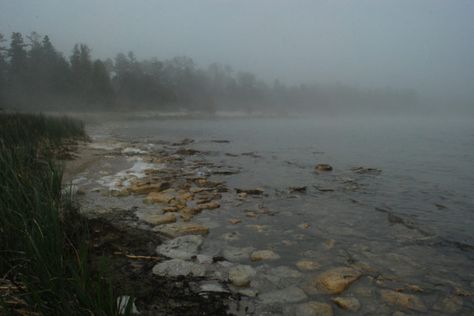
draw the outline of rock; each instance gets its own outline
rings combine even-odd
[[[236,241],[240,239],[240,233],[236,232],[238,231],[232,231],[234,232],[229,232],[222,235],[221,238],[227,241]]]
[[[462,297],[456,296],[450,296],[452,297],[447,297],[436,303],[433,307],[433,309],[441,311],[447,314],[456,314],[460,312],[462,308],[463,304],[463,300]]]
[[[324,245],[328,250],[333,248],[336,242],[334,239],[329,239],[324,241]]]
[[[198,235],[188,235],[186,236],[178,237],[171,240],[166,241],[161,245],[156,248],[156,252],[161,255],[175,259],[189,259],[196,255],[201,246],[203,242],[203,238]]]
[[[380,290],[381,297],[386,303],[404,308],[422,312],[428,311],[425,305],[421,299],[413,295],[409,294],[402,293],[390,290]]]
[[[244,194],[251,195],[262,195],[264,192],[264,190],[259,188],[253,189],[242,189],[236,188],[235,190],[237,194],[246,193]]]
[[[240,219],[239,219],[233,218],[228,221],[229,223],[234,225],[242,222],[241,221]]]
[[[296,263],[297,268],[303,271],[310,271],[317,270],[320,268],[320,264],[317,261],[308,259],[302,259]]]
[[[200,151],[193,149],[188,149],[190,148],[186,149],[183,148],[178,150],[177,149],[176,154],[181,155],[196,155],[194,154],[200,153]]]
[[[169,182],[159,182],[155,183],[149,182],[134,182],[129,189],[130,192],[137,194],[148,194],[152,192],[160,192],[164,190],[169,189],[171,185],[170,184]]]
[[[129,308],[131,314],[139,314],[139,312],[136,306],[134,301],[130,302],[131,297],[129,296],[120,296],[118,297],[117,298],[117,304],[118,314],[121,315],[126,314],[127,312],[127,308]],[[131,304],[131,306],[130,307],[127,305]]]
[[[245,265],[239,265],[229,269],[229,281],[234,285],[238,287],[243,287],[249,285],[251,281],[251,277],[252,278],[255,276],[256,272],[251,266]]]
[[[159,225],[176,222],[176,215],[173,213],[167,213],[165,214],[156,214],[144,215],[142,216],[142,220],[150,224],[155,225]]]
[[[301,223],[303,224],[299,224],[298,227],[301,229],[307,229],[312,226],[308,223]]]
[[[354,312],[358,311],[360,308],[360,304],[359,300],[353,297],[336,297],[331,299],[334,303],[340,307],[345,310],[348,310]]]
[[[330,304],[320,302],[312,301],[306,303],[298,305],[296,308],[296,312],[295,315],[302,316],[333,316],[333,310]]]
[[[224,249],[222,254],[225,259],[229,261],[244,261],[249,259],[250,255],[251,252],[255,250],[255,248],[251,247],[238,248],[234,247],[229,247],[225,249]]]
[[[343,292],[347,287],[358,279],[362,275],[359,271],[349,267],[338,267],[329,270],[321,274],[314,278],[311,282],[311,286],[315,287],[321,291],[328,294],[338,294]]]
[[[275,260],[280,258],[280,256],[271,250],[257,250],[252,253],[250,257],[252,261],[271,260]]]
[[[261,294],[259,298],[263,304],[287,303],[295,303],[307,299],[307,295],[299,288],[293,285],[284,289]]]
[[[203,292],[225,293],[228,293],[229,291],[225,289],[224,289],[222,285],[216,282],[208,282],[200,285],[200,291]]]
[[[351,168],[351,171],[355,172],[353,173],[364,174],[380,174],[382,171],[380,169],[367,167],[359,166],[360,167],[355,167]]]
[[[166,261],[162,262],[154,266],[152,270],[153,274],[161,276],[170,277],[185,276],[189,276],[191,275],[197,277],[201,277],[205,275],[206,270],[204,266],[199,264],[194,263],[182,260],[183,259],[173,259]]]
[[[196,257],[196,261],[201,264],[212,264],[213,262],[213,257],[207,255],[199,254]]]
[[[243,289],[239,289],[238,293],[245,296],[250,297],[256,297],[258,293],[258,292],[252,289],[248,288],[241,288]]]
[[[216,201],[210,201],[212,202],[198,204],[198,206],[197,207],[202,210],[207,209],[216,209],[220,207],[220,204]]]
[[[145,202],[150,203],[168,203],[174,199],[174,196],[168,193],[162,192],[152,192],[148,194],[149,195],[145,198]]]
[[[315,170],[318,171],[332,171],[333,169],[333,167],[331,165],[327,164],[318,164],[315,166]]]
[[[294,187],[289,187],[289,192],[292,193],[297,192],[301,193],[305,193],[307,189],[307,187],[305,186],[298,186]]]
[[[157,226],[153,228],[153,231],[161,233],[173,237],[177,237],[187,235],[205,235],[209,233],[209,228],[205,226],[199,224],[186,222],[181,222],[183,223],[178,223],[168,224]]]

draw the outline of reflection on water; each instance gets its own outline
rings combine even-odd
[[[268,277],[254,280],[252,286],[262,292],[286,288],[293,284],[303,287],[308,277],[333,267],[352,265],[362,268],[368,275],[349,288],[343,295],[357,297],[361,304],[360,314],[390,314],[394,310],[377,303],[386,298],[374,289],[374,283],[383,288],[403,290],[421,296],[432,313],[467,313],[473,309],[474,275],[474,203],[471,193],[474,188],[474,174],[470,171],[474,165],[474,127],[466,121],[401,120],[261,119],[224,119],[220,120],[171,120],[127,122],[113,129],[114,136],[147,142],[191,138],[197,140],[186,147],[207,151],[204,158],[240,171],[237,175],[213,175],[213,178],[226,181],[229,188],[262,188],[266,194],[239,200],[223,195],[222,208],[199,215],[201,222],[214,223],[204,246],[204,252],[213,253],[218,249],[235,247],[273,250],[280,257],[266,262],[267,267],[290,266],[303,274],[279,279],[278,284],[272,283],[271,271],[257,274]],[[335,168],[332,172],[314,173],[314,166],[319,163],[329,163]],[[377,168],[376,172],[360,172],[368,169],[352,169],[359,166]],[[305,192],[290,192],[289,187],[307,187]],[[327,297],[320,294],[310,298],[319,301],[328,301]],[[302,259],[313,269],[300,268]],[[199,172],[210,172],[205,167]]]

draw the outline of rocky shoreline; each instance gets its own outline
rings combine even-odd
[[[226,178],[239,173],[239,168],[212,162],[205,157],[211,154],[195,148],[193,139],[184,139],[178,142],[115,139],[111,137],[80,145],[77,157],[66,167],[66,176],[77,196],[82,213],[91,223],[96,258],[104,255],[110,259],[124,296],[136,296],[135,307],[141,315],[330,315],[341,312],[357,313],[363,304],[359,298],[366,299],[375,295],[385,304],[364,309],[380,314],[407,315],[428,311],[429,307],[419,296],[421,288],[385,278],[379,271],[349,256],[342,264],[322,269],[320,263],[311,255],[301,258],[293,266],[274,264],[283,256],[276,248],[260,248],[256,245],[241,247],[228,246],[224,248],[214,247],[211,241],[204,247],[206,236],[220,224],[208,219],[204,215],[221,209],[223,205],[238,205],[267,196],[265,189],[254,187],[237,188],[228,186]],[[239,217],[229,213],[226,225],[231,226],[241,225],[243,220],[274,215],[262,202],[256,209],[247,209]],[[456,312],[462,310],[463,296],[450,296],[435,307],[441,312]],[[358,174],[378,174],[381,170],[358,167],[351,171]],[[233,230],[222,235],[223,239],[230,241],[239,239],[239,231]],[[252,224],[244,227],[265,233],[268,225]],[[306,194],[307,187],[289,187],[290,194]],[[315,168],[315,172],[332,172],[332,166],[320,165]],[[336,241],[328,239],[323,245],[330,250]],[[311,223],[301,223],[297,228],[303,230],[311,227]],[[242,153],[241,155],[259,159],[257,153]],[[359,287],[347,294],[349,287],[357,283]],[[333,192],[326,188],[314,187],[321,192]],[[224,145],[228,140],[215,140]],[[375,284],[379,289],[367,284]]]

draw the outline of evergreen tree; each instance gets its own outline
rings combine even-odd
[[[6,89],[6,85],[7,65],[5,57],[5,52],[6,50],[3,44],[5,41],[3,34],[0,33],[0,109],[4,108],[6,105],[5,95]]]

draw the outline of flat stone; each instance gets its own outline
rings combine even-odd
[[[145,202],[150,203],[168,203],[174,199],[174,196],[168,193],[160,192],[150,192],[145,199]]]
[[[198,204],[197,208],[202,209],[200,210],[210,209],[208,210],[216,209],[220,207],[220,204],[216,201],[210,201],[212,202]]]
[[[297,268],[303,271],[312,271],[317,270],[320,268],[320,264],[317,261],[309,259],[302,259],[296,263]]]
[[[171,185],[170,184],[169,182],[155,182],[157,183],[149,182],[134,182],[130,187],[128,190],[132,193],[139,194],[148,194],[152,192],[160,192],[164,190],[169,189]]]
[[[228,221],[229,223],[234,225],[242,222],[241,221],[240,219],[239,219],[233,218]]]
[[[345,310],[349,310],[350,311],[355,312],[359,310],[361,305],[360,304],[359,300],[353,297],[335,297],[331,299],[336,305]]]
[[[203,292],[226,293],[230,292],[224,288],[221,284],[214,282],[211,283],[204,283],[200,285],[200,291]]]
[[[423,312],[428,311],[425,305],[421,299],[413,295],[409,294],[402,293],[390,290],[380,290],[381,297],[386,303],[407,309]]]
[[[332,316],[334,315],[332,307],[329,304],[315,301],[311,301],[306,303],[298,305],[296,308],[296,312],[295,315],[302,316]]]
[[[241,287],[248,286],[250,283],[252,278],[256,275],[256,271],[251,266],[247,265],[239,265],[229,269],[229,280],[234,286]]]
[[[237,194],[245,193],[247,195],[262,195],[264,192],[264,190],[259,188],[253,189],[241,189],[237,188],[235,189]]]
[[[184,276],[188,276],[192,275],[193,276],[200,277],[204,276],[206,272],[206,268],[202,265],[194,263],[180,259],[173,259],[171,260],[165,261],[158,264],[153,267],[152,272],[157,275],[161,276],[170,277]]]
[[[316,277],[311,281],[311,286],[315,287],[324,293],[331,294],[338,294],[343,292],[347,287],[358,279],[361,275],[360,271],[349,267],[337,267],[324,272]]]
[[[245,261],[249,259],[250,255],[251,252],[255,250],[255,248],[251,247],[238,248],[234,247],[229,247],[225,249],[224,249],[222,254],[225,259],[229,261],[237,261],[237,262],[241,261]]]
[[[293,285],[284,289],[261,294],[259,298],[263,304],[287,303],[295,303],[307,299],[307,295],[299,288]]]
[[[272,260],[275,260],[280,258],[280,256],[271,250],[257,250],[252,253],[250,257],[252,261]]]
[[[142,220],[150,224],[155,225],[160,225],[165,224],[172,223],[176,222],[177,219],[175,214],[173,213],[167,213],[165,214],[158,214],[142,215]]]
[[[187,236],[178,237],[174,239],[166,241],[161,245],[156,248],[156,252],[161,255],[171,258],[176,259],[189,259],[197,254],[198,251],[203,242],[203,238],[198,235],[185,235]]]
[[[177,237],[187,235],[205,235],[209,233],[209,228],[205,226],[199,224],[187,222],[181,222],[183,223],[164,224],[166,225],[154,226],[153,231],[157,232],[173,237]]]

